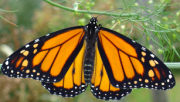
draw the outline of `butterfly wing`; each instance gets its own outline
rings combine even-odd
[[[99,31],[98,36],[98,47],[101,56],[107,73],[110,80],[113,85],[114,86],[122,88],[138,88],[142,87],[158,89],[163,89],[163,90],[171,88],[175,85],[175,80],[172,74],[168,68],[164,65],[162,61],[161,61],[151,52],[147,49],[136,42],[114,31],[110,30],[106,28],[103,28]]]
[[[54,83],[50,83],[42,82],[42,84],[51,94],[60,95],[64,97],[73,97],[83,92],[84,91],[85,91],[87,85],[85,84],[84,75],[83,61],[84,57],[85,47],[85,43],[82,48],[71,65],[64,77],[58,82]]]
[[[2,72],[10,77],[16,77],[31,78],[47,82],[56,82],[62,79],[80,50],[82,47],[84,41],[84,37],[85,31],[84,31],[82,26],[77,26],[79,27],[74,27],[65,29],[55,32],[46,35],[27,44],[23,47],[18,50],[14,53],[8,58],[5,61],[2,66]]]
[[[99,53],[99,51],[97,47],[96,48],[95,61],[93,75],[92,74],[91,85],[92,83],[91,88],[91,90],[94,96],[98,97],[97,98],[106,100],[113,99],[120,99],[125,96],[132,91],[130,90],[132,89],[126,89],[118,88],[114,87],[111,83],[110,78],[108,78],[107,71],[106,72],[105,67],[102,61],[102,59]]]

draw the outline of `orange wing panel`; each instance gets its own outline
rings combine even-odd
[[[131,57],[130,58],[131,60],[134,66],[134,67],[138,74],[143,75],[144,73],[144,68],[141,62],[135,58]]]
[[[117,91],[120,89],[118,88],[117,88],[113,86],[112,86],[110,82],[106,71],[104,66],[102,62],[102,59],[99,52],[98,48],[96,46],[95,58],[94,71],[93,73],[91,82],[94,86],[95,87],[99,87],[101,91],[102,90],[104,92],[113,91]]]
[[[32,63],[33,65],[33,67],[40,64],[41,62],[48,52],[47,50],[45,51],[40,52],[36,55],[35,56],[33,59]]]
[[[118,50],[106,37],[102,36],[101,35],[102,44],[107,57],[109,62],[112,69],[113,74],[115,79],[119,81],[125,80],[124,79],[124,74],[122,68],[122,64],[121,66],[119,55]]]
[[[74,62],[70,67],[66,74],[64,78],[64,87],[65,89],[69,89],[73,88],[74,84],[73,86],[73,72]]]
[[[25,57],[21,57],[17,60],[16,67],[16,68],[19,67],[19,66],[24,58]]]
[[[106,72],[104,67],[103,66],[102,73],[103,73],[100,86],[100,90],[104,90],[102,91],[107,92],[110,90],[109,87],[106,86],[110,84],[110,82]]]
[[[130,79],[132,79],[135,75],[135,73],[132,65],[128,56],[124,53],[120,51],[119,51],[122,62],[123,68],[127,78]]]
[[[74,73],[74,83],[79,86],[80,84],[81,86],[82,80],[84,84],[85,83],[84,76],[85,75],[81,75],[85,72],[81,70],[83,70],[83,65],[82,67],[83,63],[84,56],[86,45],[85,41],[84,44],[81,50],[77,56],[74,63],[76,65],[74,65],[76,69]],[[83,77],[78,77],[81,76]],[[84,79],[81,79],[82,78]]]
[[[41,69],[43,72],[47,72],[50,68],[57,54],[59,49],[60,49],[60,46],[56,47],[50,50],[48,54],[42,63],[41,68]]]
[[[124,52],[125,52],[129,55],[136,57],[137,57],[137,55],[136,50],[133,48],[134,47],[122,39],[118,37],[117,36],[110,33],[106,31],[100,30],[100,32],[98,32],[108,39],[117,47]]]
[[[96,54],[95,58],[94,71],[92,77],[91,84],[92,82],[95,86],[95,87],[100,85],[101,77],[101,73],[103,66],[101,58],[98,50],[97,49],[99,48],[96,47]],[[97,62],[98,62],[98,63],[97,64]]]
[[[157,68],[153,68],[158,79],[162,78],[159,76],[161,76]]]
[[[75,30],[71,30],[56,36],[50,39],[45,42],[41,49],[44,50],[49,49],[53,47],[57,46],[67,41],[78,34],[82,33],[83,31],[83,29],[73,29]]]
[[[63,84],[64,80],[64,79],[63,79],[60,81],[52,84],[56,87],[63,87],[64,82]]]
[[[78,35],[76,35],[76,36],[72,38],[61,46],[60,50],[57,56],[53,65],[52,66],[51,71],[50,69],[50,73],[53,77],[54,76],[60,75],[59,74],[61,71],[64,65],[69,57],[72,53],[75,48],[77,47],[79,40],[82,35],[80,34]]]
[[[117,88],[112,85],[110,85],[110,90],[113,91],[120,91],[120,88]]]

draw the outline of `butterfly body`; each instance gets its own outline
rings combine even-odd
[[[172,74],[168,68],[164,65],[162,61],[157,58],[154,54],[144,47],[136,42],[114,31],[97,24],[97,18],[93,17],[87,25],[83,26],[79,26],[68,28],[51,33],[37,39],[27,44],[15,52],[5,60],[2,66],[2,72],[6,75],[10,77],[14,77],[31,78],[41,81],[42,85],[52,94],[60,95],[66,97],[73,97],[85,91],[88,84],[90,84],[93,95],[100,99],[108,100],[111,99],[120,99],[125,96],[132,91],[132,88],[150,88],[155,89],[164,90],[172,88],[175,84],[175,80]]]
[[[101,27],[97,26],[97,20],[94,18],[90,20],[89,24],[88,24],[85,26],[84,27],[85,33],[86,31],[85,35],[86,33],[85,37],[86,47],[84,58],[84,73],[85,81],[87,84],[90,83],[92,75],[92,74],[94,67],[95,51],[95,44],[97,40],[98,34],[100,28]]]

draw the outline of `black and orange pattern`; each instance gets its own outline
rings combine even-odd
[[[60,95],[64,97],[73,97],[85,91],[88,84],[91,84],[91,90],[94,96],[100,99],[108,100],[111,99],[120,99],[125,96],[131,92],[133,88],[142,88],[140,87],[148,88],[164,90],[169,89],[174,87],[175,83],[174,77],[168,68],[152,53],[147,49],[136,42],[116,32],[106,28],[97,25],[97,20],[94,16],[86,26],[80,26],[68,28],[52,33],[48,34],[33,41],[27,44],[15,52],[9,57],[5,60],[2,66],[2,72],[6,75],[10,77],[20,78],[32,78],[36,80],[40,80],[43,86],[52,94]]]
[[[56,82],[62,79],[68,70],[70,66],[81,49],[84,42],[84,36],[85,32],[83,31],[82,27],[76,27],[74,28],[66,29],[49,34],[33,41],[27,44],[23,47],[17,51],[8,58],[6,60],[2,67],[2,72],[6,74],[10,77],[16,77],[31,78],[43,81],[50,82]]]
[[[175,82],[172,74],[166,66],[152,53],[147,49],[136,42],[114,31],[110,30],[106,28],[102,28],[99,32],[98,36],[98,47],[100,50],[101,56],[111,82],[114,86],[122,88],[138,88],[142,87],[149,88],[164,90],[168,89],[174,86]]]
[[[91,81],[91,91],[94,93],[92,94],[98,98],[107,100],[112,99],[120,99],[120,98],[125,96],[131,92],[133,90],[129,89],[118,88],[112,85],[105,69],[105,67],[102,61],[102,58],[101,57],[98,49],[96,45],[95,60],[93,75]]]
[[[65,97],[73,97],[81,93],[86,90],[87,85],[85,83],[84,74],[83,63],[84,53],[86,46],[85,48],[85,44],[84,44],[81,50],[78,55],[77,55],[75,59],[68,70],[63,79],[62,78],[59,82],[53,83],[42,82],[42,84],[47,90],[48,88],[48,92],[49,90],[51,94],[61,95]]]

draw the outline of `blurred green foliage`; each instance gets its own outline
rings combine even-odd
[[[0,3],[0,63],[2,63],[5,59],[9,50],[5,52],[2,51],[2,45],[4,45],[8,48],[14,51],[30,41],[47,33],[51,32],[72,26],[83,25],[87,24],[89,20],[92,16],[98,16],[99,23],[101,23],[105,27],[112,29],[121,33],[135,40],[145,46],[153,52],[158,56],[165,61],[180,61],[180,5],[179,0],[67,0],[52,0],[55,2],[67,7],[78,10],[101,11],[105,11],[109,13],[122,14],[124,13],[129,14],[134,13],[138,16],[121,17],[115,16],[108,16],[101,14],[92,14],[76,12],[72,12],[61,9],[52,6],[45,2],[41,0],[1,0]],[[82,94],[74,98],[62,98],[59,96],[51,95],[42,87],[38,81],[31,80],[27,80],[11,79],[4,76],[0,76],[0,102],[58,102],[69,101],[82,102],[86,100],[87,102],[102,101],[96,99],[89,90]],[[151,90],[144,89],[140,89],[134,91],[128,96],[121,101],[138,102],[152,102]],[[180,88],[180,77],[178,73],[176,73],[176,79],[177,83],[176,87],[172,90],[168,91],[169,98],[170,102],[178,102],[180,101],[178,96]]]

